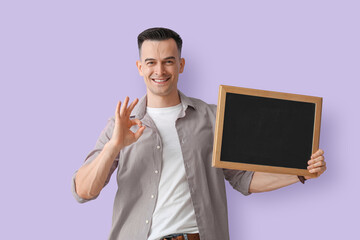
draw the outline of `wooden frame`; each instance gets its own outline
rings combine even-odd
[[[312,174],[305,168],[296,168],[276,166],[257,164],[241,163],[237,158],[236,162],[222,160],[221,156],[223,137],[224,122],[226,101],[226,97],[228,93],[243,95],[254,97],[261,97],[261,99],[273,99],[286,100],[291,103],[296,102],[310,103],[315,104],[315,111],[313,130],[312,143],[311,154],[318,150],[319,146],[320,126],[321,119],[322,101],[322,97],[317,97],[302,95],[269,91],[268,91],[221,85],[220,84],[216,121],[214,141],[212,167],[222,168],[242,170],[290,174],[304,176],[316,176],[316,174]],[[307,162],[311,158],[303,160]]]

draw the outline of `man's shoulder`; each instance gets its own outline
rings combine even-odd
[[[210,104],[206,102],[201,99],[192,97],[188,97],[193,104],[194,108],[198,111],[205,113],[217,115],[216,114],[217,105],[215,104]]]
[[[215,104],[210,104],[206,102],[201,99],[192,97],[189,97],[194,104],[196,108],[197,107],[204,109],[208,109],[208,108],[212,109],[216,109],[217,107],[217,105]]]

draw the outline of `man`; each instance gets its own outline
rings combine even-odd
[[[112,228],[109,239],[153,240],[164,239],[187,239],[218,240],[229,239],[224,178],[228,180],[233,187],[245,195],[256,192],[271,191],[298,182],[298,176],[211,168],[213,139],[216,111],[216,105],[209,105],[198,99],[187,97],[177,89],[178,75],[184,71],[185,60],[181,56],[182,41],[179,35],[170,29],[160,28],[154,28],[143,31],[138,37],[140,58],[136,63],[140,75],[144,77],[147,93],[140,101],[136,99],[128,106],[130,98],[126,97],[123,103],[119,102],[116,108],[115,117],[111,118],[99,138],[93,151],[88,155],[84,164],[73,176],[73,194],[80,203],[96,198],[109,180],[112,173],[117,168],[117,176],[118,190],[115,197]],[[309,171],[320,176],[326,169],[323,152],[319,149],[309,160]]]

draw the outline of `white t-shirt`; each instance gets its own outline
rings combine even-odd
[[[195,233],[199,232],[197,226],[194,209],[191,199],[189,187],[187,182],[183,158],[178,135],[175,126],[175,122],[182,108],[181,103],[175,106],[164,108],[153,108],[147,107],[147,112],[153,120],[160,134],[163,145],[163,157],[161,174],[156,205],[153,215],[151,229],[147,240],[156,240],[167,235],[177,233]]]

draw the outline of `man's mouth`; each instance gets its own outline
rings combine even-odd
[[[163,83],[169,80],[170,78],[171,77],[167,78],[151,78],[151,80],[157,83]]]

